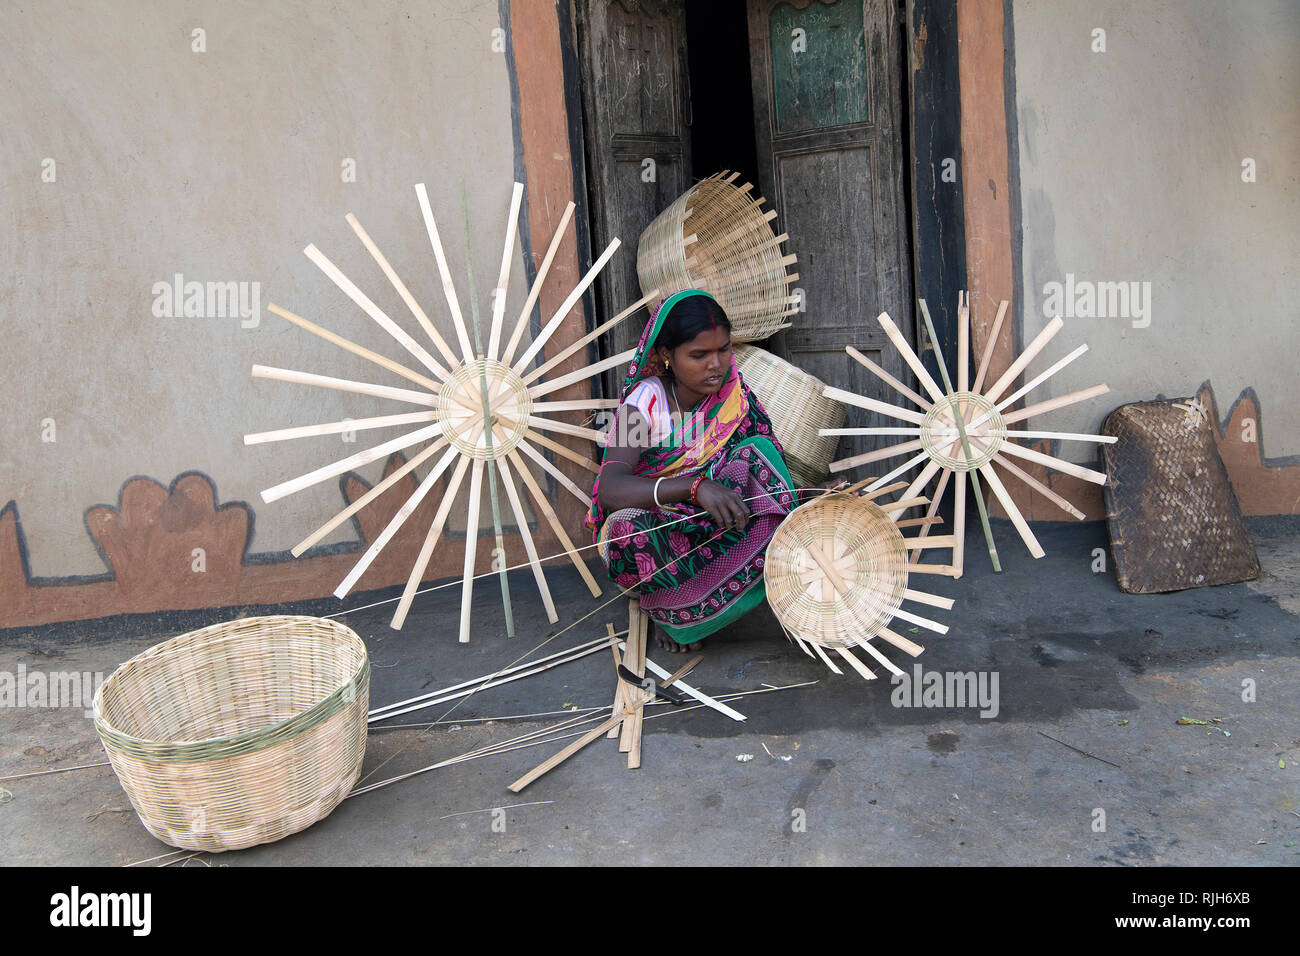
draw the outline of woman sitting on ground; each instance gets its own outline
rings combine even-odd
[[[592,495],[593,505],[588,522],[613,581],[639,593],[640,606],[658,626],[657,642],[667,650],[696,650],[702,638],[730,624],[764,600],[764,550],[780,522],[798,504],[795,488],[767,414],[740,376],[733,359],[729,319],[711,294],[687,289],[665,299],[646,328],[623,385],[618,409]]]

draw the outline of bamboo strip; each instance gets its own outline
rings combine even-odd
[[[839,657],[846,662],[866,680],[873,680],[877,679],[876,675],[846,647],[836,648]],[[870,646],[864,643],[860,645],[866,648]]]
[[[568,225],[574,214],[575,206],[574,201],[569,201],[554,232],[543,261],[538,269],[531,289],[516,322],[515,328],[501,357],[502,364],[510,365],[523,333],[527,327],[530,314],[535,304]]]
[[[511,450],[507,455],[516,471],[523,479],[537,507],[545,517],[593,596],[601,596],[601,589],[580,557],[578,550],[565,530],[554,510],[523,462],[519,459],[517,450]]]
[[[420,484],[412,495],[406,500],[336,588],[333,595],[338,598],[345,597],[379,554],[432,489],[439,478],[457,455],[457,449],[448,448],[445,454]]]
[[[452,368],[459,364],[459,360],[436,329],[425,312],[353,214],[349,213],[345,218],[372,257],[380,267],[432,342]]]
[[[245,445],[251,445],[307,437],[312,437],[356,431],[433,421],[438,413],[434,411],[390,415],[353,420],[347,419],[331,423],[294,427],[245,435],[243,439]]]
[[[877,480],[876,484],[887,482],[909,470],[924,460],[928,459],[928,452],[922,451],[922,452]]]
[[[554,661],[571,653],[583,650],[598,650],[605,642],[605,638],[598,638],[593,640],[559,651],[533,661],[506,667],[498,671],[417,696],[372,709],[368,712],[368,720],[373,723],[395,715],[390,713],[414,703],[430,701],[466,688],[477,686],[517,672],[530,669],[547,662]]]
[[[1100,384],[1038,403],[1003,415],[1003,424],[1011,424],[1018,421],[1108,393],[1110,388],[1105,384]]]
[[[634,347],[557,378],[532,387],[529,392],[532,398],[536,399],[579,381],[595,379],[596,375],[605,370],[630,361],[637,351]]]
[[[522,356],[512,367],[516,373],[521,374],[537,353],[541,350],[607,263],[619,246],[621,241],[616,237],[610,243],[570,293],[538,335],[530,344]]]
[[[592,505],[592,501],[589,495],[582,491],[572,480],[532,447],[527,441],[521,441],[517,447],[535,461],[558,482],[589,509]]]
[[[947,610],[951,610],[956,602],[952,599],[910,589],[904,589],[904,598],[919,603]]]
[[[900,443],[865,453],[831,462],[828,467],[831,472],[838,472],[854,468],[877,461],[898,457],[923,447],[921,439]]]
[[[465,545],[460,624],[459,643],[469,643],[474,569],[479,529],[478,524],[484,461],[475,457],[471,477]]]
[[[641,618],[639,602],[635,597],[629,600],[629,623],[624,655],[624,665],[638,677],[643,677],[644,673]],[[631,747],[633,727],[633,721],[630,719],[624,722],[620,730],[619,749],[621,753],[628,753]],[[626,707],[630,718],[635,714],[637,697],[644,697],[633,692],[628,694],[626,701]]]
[[[359,345],[272,303],[268,307],[268,311],[283,318],[291,323],[316,336],[413,382],[435,393],[440,389],[440,383],[382,355]]]
[[[329,259],[312,243],[303,250],[308,258],[350,299],[422,364],[440,378],[445,378],[448,373],[412,336],[399,326],[363,292]]]
[[[811,646],[816,655],[821,659],[832,672],[838,675],[843,675],[843,673],[832,660],[820,644],[813,643]]]
[[[372,487],[368,492],[345,508],[314,532],[294,547],[291,552],[295,557],[299,556],[353,515],[358,512],[386,490],[391,487],[448,443],[446,437],[440,437],[384,479]]]
[[[1006,388],[1063,327],[1063,322],[1060,316],[1055,316],[1038,334],[990,389],[984,394],[988,400],[995,403]]]
[[[853,358],[887,384],[922,408],[928,411],[933,406],[930,402],[908,387],[883,368],[852,346],[846,346],[846,352]]]
[[[881,509],[888,514],[890,513],[904,511],[914,507],[929,503],[930,499],[926,497],[919,497],[911,499],[901,499],[880,505]]]
[[[474,361],[474,354],[445,255],[424,183],[417,183],[415,188],[422,215],[435,257],[444,293],[465,363]]]
[[[906,638],[887,628],[881,628],[879,636],[895,647],[914,657],[918,656],[925,650],[922,646]]]
[[[925,416],[918,413],[836,388],[828,386],[822,392],[825,397],[884,415],[921,425],[925,423]]]
[[[402,628],[416,592],[440,536],[470,460],[464,456],[460,456],[416,561],[412,568],[398,606],[390,623],[390,627],[397,630]],[[472,538],[467,528],[467,543]]]
[[[958,356],[957,360],[958,392],[964,392],[968,390],[970,365],[970,330],[969,297],[968,292],[962,291],[958,293]]]
[[[873,646],[868,639],[858,639],[857,646],[864,650],[891,673],[891,675],[898,677],[903,676],[903,671],[890,661]]]
[[[882,312],[877,317],[877,321],[922,385],[925,390],[935,402],[944,402],[944,394],[925,368],[919,357],[886,312]]]
[[[497,349],[500,343],[508,283],[516,237],[517,221],[524,187],[522,183],[514,183],[508,217],[507,228],[498,281],[493,294],[493,308],[487,354],[489,360],[496,361]]]
[[[1005,318],[1009,304],[1009,300],[1002,300],[983,352],[976,378],[971,390],[975,393],[979,393],[989,368],[1000,330]]]
[[[1087,516],[1075,507],[1069,501],[1053,491],[1046,485],[1022,469],[1004,455],[1000,453],[994,455],[993,461],[997,463],[1041,494],[1058,507],[1078,520],[1084,520]]]
[[[1005,399],[995,405],[995,410],[1001,412],[1016,401],[1088,351],[1088,346],[1083,344],[1048,368]],[[972,421],[971,427],[977,427],[981,425],[991,417],[991,413],[985,412]]]
[[[949,630],[948,626],[919,615],[917,615],[899,608],[895,610],[894,615],[898,618],[912,624],[923,627],[940,634],[946,634]]]
[[[1099,485],[1105,484],[1107,480],[1106,474],[1090,469],[1005,441],[1000,447],[1000,451],[1016,456]]]
[[[709,707],[736,721],[746,721],[746,716],[698,690],[684,681],[678,680],[674,683],[685,693]],[[647,657],[644,661],[645,668],[666,681],[672,676],[665,670]]]
[[[1099,443],[1112,444],[1119,440],[1116,436],[1099,435],[1083,433],[1069,433],[1045,431],[1005,430],[1003,434],[1008,438],[1029,439],[1048,439],[1062,441],[1068,440]]]
[[[991,467],[986,464],[979,469],[986,479],[990,487],[999,500],[1033,557],[1040,558],[1044,556],[1045,552],[1033,534],[1023,516]]]
[[[544,364],[533,370],[523,378],[523,383],[527,385],[546,374],[552,369],[652,301],[659,297],[659,289],[656,288],[611,319],[596,328],[552,357]]]
[[[955,535],[943,535],[923,538],[919,536],[905,540],[907,550],[921,550],[931,548],[951,548],[955,546]]]
[[[497,461],[510,505],[546,611],[550,623],[558,623],[558,616],[531,533],[515,484],[514,478],[504,457],[500,457]]]
[[[282,368],[254,365],[251,371],[252,377],[333,389],[410,403],[433,408],[437,403],[437,395],[412,390],[320,375]]]
[[[428,426],[321,467],[309,473],[281,483],[261,492],[262,499],[268,503],[364,465],[390,454],[439,435],[444,423],[436,422]]]
[[[907,435],[920,435],[922,430],[918,427],[862,427],[858,428],[825,428],[819,429],[818,434],[822,436],[851,436],[874,435],[902,436]]]
[[[930,527],[934,524],[941,523],[941,519],[937,515],[938,508],[949,479],[953,473],[949,470],[943,469],[924,518],[908,522],[900,521],[895,522],[897,527],[911,526],[917,522],[921,523],[918,537],[926,537],[929,533]],[[910,556],[910,564],[917,564],[923,555],[918,551]]]
[[[606,438],[605,433],[583,426],[574,425],[561,421],[533,415],[529,415],[525,421],[530,430],[537,430],[550,431],[585,439],[594,443],[600,447],[604,447]],[[498,417],[511,422],[506,416],[499,414]]]
[[[607,630],[609,637],[610,647],[614,658],[616,679],[614,700],[611,711],[615,713],[623,711],[626,707],[626,683],[618,676],[618,672],[623,663],[619,650],[619,644],[613,623],[607,623]],[[606,735],[610,740],[620,737],[620,727],[614,727],[609,730]],[[628,631],[624,632],[630,637],[633,629],[629,626]]]
[[[565,446],[558,443],[538,432],[530,429],[525,432],[526,439],[565,457],[592,473],[599,474],[599,466],[593,461]]]
[[[584,399],[533,403],[531,407],[534,412],[588,411],[617,408],[620,403],[618,399],[593,399]]]

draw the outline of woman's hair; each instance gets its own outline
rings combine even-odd
[[[655,347],[672,350],[685,343],[690,341],[703,332],[720,327],[731,332],[731,324],[723,308],[712,298],[706,295],[692,295],[681,299],[672,306],[655,341]]]

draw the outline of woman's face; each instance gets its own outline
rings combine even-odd
[[[718,391],[728,375],[732,362],[732,348],[730,332],[726,328],[716,327],[702,332],[694,338],[672,350],[661,350],[679,384],[700,395],[714,394]]]

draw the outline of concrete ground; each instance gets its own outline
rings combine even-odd
[[[711,640],[690,682],[711,694],[817,680],[814,686],[742,698],[734,705],[749,717],[741,724],[705,709],[666,714],[646,722],[642,769],[629,772],[614,743],[601,739],[516,796],[506,785],[563,746],[553,743],[439,769],[345,801],[330,817],[299,835],[241,852],[181,859],[183,865],[348,864],[708,864],[1297,865],[1300,852],[1300,524],[1273,518],[1251,522],[1264,573],[1257,582],[1149,596],[1120,593],[1110,569],[1094,573],[1095,548],[1110,559],[1103,525],[1043,527],[1046,559],[1031,560],[1008,524],[995,524],[1005,571],[993,574],[974,527],[963,579],[921,578],[921,587],[956,598],[946,636],[902,631],[927,646],[917,661],[890,653],[905,670],[984,672],[998,677],[998,714],[984,719],[977,708],[893,706],[890,681],[836,676],[786,641],[766,607]],[[495,582],[476,588],[473,643],[457,645],[458,587],[420,597],[403,633],[388,628],[392,604],[346,615],[372,652],[372,707],[492,672],[596,607],[574,573],[550,571],[562,623],[547,628],[530,576],[511,579],[520,633],[507,641]],[[143,829],[109,767],[0,782],[0,864],[122,865],[170,851]],[[613,688],[611,657],[603,652],[471,697],[431,730],[402,729],[371,733],[363,773],[373,782],[552,724],[563,716],[480,720],[609,704]],[[0,671],[103,671],[178,631],[210,622],[201,616],[132,619],[133,637],[122,638],[122,620],[0,633]],[[0,710],[0,776],[99,762],[106,758],[81,708]],[[619,600],[573,626],[538,654],[599,637],[609,620],[626,627],[626,604]],[[450,705],[402,718],[434,720]],[[339,606],[319,601],[308,613],[334,613]],[[684,658],[650,654],[671,670]]]

